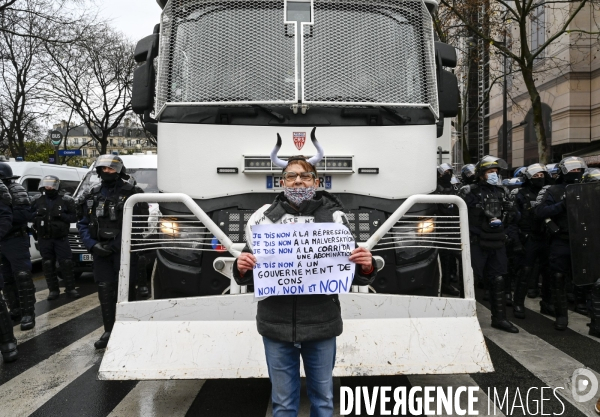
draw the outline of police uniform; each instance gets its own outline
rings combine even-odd
[[[521,215],[518,225],[519,229],[519,236],[523,244],[524,252],[521,262],[522,268],[518,273],[514,296],[513,311],[516,318],[525,318],[524,300],[529,290],[529,294],[533,299],[537,294],[537,285],[536,267],[538,263],[543,277],[542,309],[549,313],[551,303],[550,298],[550,284],[548,279],[549,275],[546,270],[548,251],[544,223],[535,214],[536,199],[542,189],[551,178],[544,165],[537,163],[529,166],[525,172],[525,182],[522,188],[518,189],[515,195],[517,207]],[[540,178],[532,178],[534,174],[543,173],[544,177]]]
[[[2,255],[2,272],[5,282],[5,288],[12,314],[14,318],[21,317],[21,330],[29,330],[35,326],[35,288],[32,278],[32,267],[29,248],[30,242],[27,223],[31,220],[30,199],[25,189],[19,184],[14,181],[17,177],[13,176],[10,165],[0,161],[0,178],[9,191],[12,199],[12,211],[13,219],[11,228],[0,241],[0,251]],[[18,293],[18,300],[14,295]]]
[[[461,188],[459,195],[464,199],[468,207],[469,229],[471,240],[471,263],[475,277],[480,280],[486,280],[490,289],[492,320],[492,326],[516,334],[519,330],[506,319],[505,292],[505,285],[504,276],[507,272],[507,260],[505,244],[505,224],[510,222],[514,216],[512,203],[507,190],[499,185],[491,185],[481,178],[491,169],[506,169],[506,164],[503,160],[490,156],[485,156],[476,166],[477,177],[481,179],[477,183],[468,185]]]
[[[559,162],[558,166],[560,173],[558,183],[546,189],[540,204],[536,208],[536,215],[544,221],[548,220],[552,225],[548,227],[552,234],[550,243],[548,267],[551,273],[552,296],[556,317],[554,327],[558,330],[565,330],[568,325],[568,306],[566,290],[567,277],[571,272],[571,259],[566,199],[566,188],[568,184],[576,183],[580,181],[583,175],[583,169],[588,168],[582,158],[574,157],[568,157]],[[582,173],[573,172],[574,169],[581,169]]]
[[[8,307],[3,295],[0,292],[0,351],[4,362],[11,362],[17,359],[18,355],[17,348],[17,342],[14,336],[13,327],[13,323],[8,310]],[[12,203],[12,199],[6,186],[0,181],[0,239],[12,228],[12,212],[11,207]],[[4,290],[4,281],[2,275],[0,275],[0,290]]]
[[[456,296],[460,296],[460,291],[451,284],[452,276],[457,276],[457,262],[456,251],[440,249],[439,254],[442,273],[442,278],[441,293],[449,295]],[[453,183],[453,169],[449,164],[445,163],[437,167],[438,176],[437,187],[433,194],[444,195],[457,195],[460,188],[457,183]],[[459,216],[458,207],[452,204],[437,204],[437,214],[443,216]]]
[[[52,176],[47,176],[42,179],[40,186],[41,195],[32,202],[32,211],[35,215],[34,222],[34,227],[37,232],[39,249],[42,257],[42,264],[49,291],[48,300],[53,300],[59,297],[59,285],[55,266],[57,259],[58,261],[62,277],[65,282],[65,292],[69,297],[78,298],[79,294],[75,288],[75,282],[73,268],[72,254],[68,239],[70,224],[77,221],[75,203],[72,197],[58,194],[60,183],[59,178]]]
[[[125,179],[126,175],[122,160],[118,156],[110,155],[101,155],[96,162],[96,169],[102,181],[87,192],[82,199],[82,216],[77,225],[80,235],[85,246],[93,255],[93,269],[94,279],[98,286],[98,296],[100,301],[105,332],[95,344],[96,349],[104,348],[108,342],[115,320],[121,245],[121,235],[124,203],[132,195],[143,192],[143,190]],[[139,203],[134,208],[133,215],[143,215],[148,216],[148,203]],[[137,257],[131,255],[131,276],[135,276],[136,268],[135,262]],[[109,167],[116,170],[116,175],[102,172],[102,167]],[[130,289],[135,286],[130,285]]]

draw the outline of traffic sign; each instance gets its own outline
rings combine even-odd
[[[77,150],[59,150],[58,153],[59,156],[81,156],[82,154],[81,148]]]
[[[48,163],[51,164],[55,164],[55,158],[53,157],[49,157],[48,159]]]
[[[56,130],[50,132],[50,138],[54,146],[58,146],[61,144],[63,136],[61,132]]]

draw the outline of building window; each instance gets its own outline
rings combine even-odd
[[[545,40],[545,10],[544,3],[541,3],[536,6],[532,13],[531,22],[531,52],[534,53],[544,44]],[[542,58],[543,51],[538,57],[538,58]]]
[[[74,138],[73,141],[73,145],[77,145],[79,144],[79,140],[78,138]]]
[[[127,145],[128,147],[132,146],[131,140],[129,138],[127,141]]]
[[[113,147],[113,141],[112,137],[109,141],[111,147],[112,145]]]

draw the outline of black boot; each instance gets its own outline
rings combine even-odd
[[[74,298],[78,298],[81,296],[75,288],[75,280],[73,270],[73,263],[71,259],[65,259],[63,260],[59,260],[59,264],[61,271],[63,279],[65,282],[65,294],[69,297]]]
[[[532,270],[528,279],[528,284],[529,288],[527,292],[527,298],[537,298],[540,294],[539,283],[538,285],[540,270],[539,263],[536,263],[535,267]]]
[[[456,265],[455,258],[451,255],[447,253],[440,253],[440,260],[442,272],[442,278],[441,293],[446,295],[455,296],[460,296],[460,291],[454,287],[451,283],[451,272],[456,270]]]
[[[145,300],[149,298],[149,291],[147,279],[147,260],[146,256],[142,255],[138,257],[137,270],[137,289],[136,300]]]
[[[59,296],[59,286],[57,274],[55,267],[55,259],[46,258],[42,260],[42,265],[43,271],[47,284],[49,292],[47,300],[56,300]]]
[[[502,276],[492,278],[490,295],[491,297],[492,327],[505,331],[513,333],[518,333],[519,331],[513,324],[506,319],[506,313],[504,279]]]
[[[105,331],[105,333],[101,336],[99,340],[94,343],[95,349],[102,349],[106,347],[115,322],[118,282],[100,282],[98,285],[98,296],[101,306],[102,317]]]
[[[14,274],[17,284],[21,309],[21,330],[29,330],[35,327],[35,310],[34,306],[36,301],[35,298],[35,287],[33,283],[31,271],[19,271]]]
[[[574,285],[574,292],[576,300],[575,305],[575,312],[587,316],[588,314],[586,295],[590,285]]]
[[[556,314],[556,319],[553,327],[557,330],[564,331],[568,325],[568,304],[565,286],[565,275],[557,272],[553,274],[553,289],[552,287],[553,302]]]
[[[532,272],[532,267],[523,267],[517,276],[517,280],[514,294],[513,305],[513,313],[516,318],[525,319],[525,312],[524,301],[527,293],[528,287],[528,282],[529,276]]]
[[[13,324],[8,311],[7,305],[2,295],[0,293],[0,350],[4,362],[10,362],[15,361],[18,357],[17,346],[17,342],[14,336],[13,329]]]
[[[16,284],[14,281],[10,282],[5,281],[5,285],[3,291],[7,304],[9,311],[10,318],[14,321],[20,321],[21,316],[21,312]]]

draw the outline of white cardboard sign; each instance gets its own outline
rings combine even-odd
[[[353,236],[347,227],[338,223],[298,223],[296,224],[270,224],[252,226],[253,252],[257,260],[253,273],[255,297],[261,297],[281,295],[329,294],[346,293],[350,291],[355,271],[355,264],[347,259],[356,246]]]

